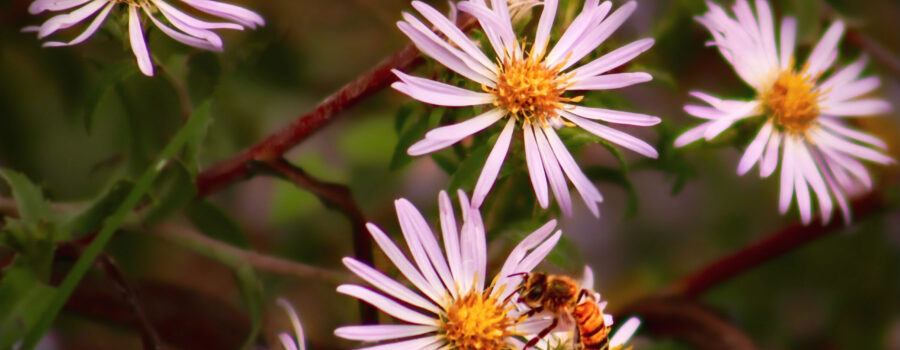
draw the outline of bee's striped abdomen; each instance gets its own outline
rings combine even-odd
[[[608,349],[608,337],[611,329],[605,324],[602,311],[593,300],[586,300],[575,307],[572,314],[577,324],[580,337],[580,342],[584,349]]]

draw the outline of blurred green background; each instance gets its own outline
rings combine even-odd
[[[47,18],[27,15],[27,0],[0,0],[0,166],[26,173],[53,202],[85,203],[102,194],[119,178],[136,176],[150,163],[183,122],[183,108],[210,100],[213,121],[200,148],[199,163],[203,169],[254,143],[293,120],[347,82],[408,43],[394,24],[410,8],[408,0],[270,1],[234,1],[263,15],[268,24],[259,30],[223,33],[227,49],[221,54],[203,52],[178,44],[154,29],[149,32],[150,51],[166,72],[149,79],[139,74],[121,74],[135,64],[120,36],[120,24],[111,20],[85,44],[69,48],[43,49],[33,35],[19,30]],[[561,220],[566,237],[544,268],[578,275],[586,262],[594,268],[598,289],[612,305],[622,305],[653,292],[717,258],[794,221],[797,214],[777,215],[777,180],[734,175],[741,150],[727,145],[694,145],[680,151],[665,151],[661,162],[642,162],[637,155],[624,151],[630,183],[600,176],[599,187],[605,197],[599,222],[575,199],[575,216]],[[900,349],[900,220],[896,168],[872,169],[876,179],[894,181],[885,188],[891,208],[713,289],[701,299],[747,333],[762,349]],[[432,158],[395,159],[395,150],[413,121],[397,122],[398,110],[420,119],[432,111],[389,88],[340,115],[334,122],[288,153],[286,158],[319,179],[348,185],[367,219],[396,234],[393,198],[408,197],[428,218],[436,218],[437,191],[456,183],[471,191],[471,181],[452,179]],[[640,1],[637,11],[601,49],[606,51],[642,37],[655,37],[656,46],[636,60],[633,67],[654,74],[654,82],[594,96],[596,103],[663,117],[663,127],[627,130],[652,143],[663,142],[697,122],[681,111],[690,90],[708,91],[721,96],[748,97],[752,94],[714,49],[703,46],[709,34],[691,18],[706,10],[702,1]],[[254,251],[341,271],[340,257],[352,255],[351,226],[344,216],[323,206],[313,195],[284,180],[259,175],[210,197],[245,232]],[[119,232],[108,249],[131,279],[178,286],[243,311],[241,292],[227,267],[183,248],[138,232]],[[334,284],[260,273],[264,295],[263,337],[272,342],[276,332],[288,330],[287,318],[274,305],[275,297],[286,296],[298,309],[313,348],[348,348],[354,344],[332,336],[334,327],[358,322],[356,303],[334,292]],[[900,50],[900,1],[789,0],[772,2],[777,15],[796,14],[800,23],[799,43],[804,56],[836,11],[854,28],[897,57]],[[530,210],[533,194],[511,195],[526,179],[514,179],[509,168],[484,209],[494,246],[492,262],[499,265],[511,240],[556,214]],[[78,312],[63,312],[47,341],[57,349],[139,349],[140,337],[132,328]],[[861,121],[859,126],[889,141],[892,156],[899,157],[897,113]],[[579,157],[583,167],[622,172],[618,160],[601,145],[587,144]],[[873,60],[865,72],[882,77],[881,93],[887,101],[900,102],[900,77]],[[635,349],[689,349],[683,343],[641,337]],[[860,48],[843,41],[841,63],[861,55]],[[418,71],[434,73],[439,69],[431,61]],[[166,220],[188,222],[179,212]],[[173,83],[186,87],[187,97],[172,87]],[[446,1],[430,1],[444,11]],[[379,267],[389,267],[378,252]]]

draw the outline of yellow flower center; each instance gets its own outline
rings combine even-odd
[[[803,70],[799,72],[787,71],[780,73],[771,88],[760,96],[766,113],[772,117],[776,125],[787,131],[796,132],[804,132],[810,127],[820,114],[818,102],[821,93],[814,91],[816,79],[807,74]]]
[[[443,335],[452,346],[451,349],[504,349],[509,348],[503,340],[513,335],[513,328],[519,321],[508,317],[508,313],[512,310],[512,306],[508,306],[506,301],[500,303],[495,297],[491,296],[489,290],[484,293],[472,291],[465,296],[457,299],[447,312],[446,317],[441,320],[440,326],[443,331]]]
[[[561,64],[554,67],[550,67],[536,60],[530,59],[506,58],[499,67],[500,73],[495,88],[484,88],[488,92],[497,96],[494,105],[507,111],[514,117],[522,118],[526,121],[543,125],[551,118],[557,116],[556,109],[561,107],[561,102],[581,102],[582,96],[567,98],[562,96],[568,86],[568,77],[564,74],[560,74]]]

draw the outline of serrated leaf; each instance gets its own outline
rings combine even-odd
[[[18,208],[20,216],[27,225],[34,225],[41,221],[49,220],[51,216],[51,209],[49,204],[45,201],[41,190],[24,175],[16,171],[4,168],[0,168],[0,177],[4,178],[10,187]]]
[[[138,71],[134,63],[130,61],[126,61],[118,64],[107,67],[89,90],[85,104],[84,113],[83,117],[85,129],[90,133],[92,129],[92,122],[96,109],[103,97],[117,83],[129,77]]]
[[[250,243],[243,229],[225,212],[211,202],[204,200],[199,200],[191,203],[186,209],[185,213],[194,225],[202,232],[208,236],[241,248],[250,248]]]
[[[86,233],[93,232],[99,229],[105,219],[123,202],[127,195],[134,188],[134,181],[128,180],[120,180],[113,185],[110,189],[100,196],[88,207],[66,221],[63,225],[66,231],[74,233]]]
[[[146,210],[144,215],[146,223],[151,225],[159,222],[188,205],[197,194],[197,189],[193,177],[182,163],[175,161],[170,163],[160,174],[154,184],[154,188],[150,191],[153,201],[150,207]]]
[[[26,331],[35,325],[40,317],[45,313],[55,294],[55,289],[43,283],[35,272],[26,267],[16,266],[15,264],[3,270],[3,277],[0,281],[0,349],[10,349],[24,337]]]

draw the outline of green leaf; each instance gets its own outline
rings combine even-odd
[[[26,331],[32,328],[46,311],[54,297],[55,291],[52,287],[42,283],[35,272],[28,268],[17,266],[15,263],[3,271],[3,277],[0,281],[0,349],[12,349],[24,336]]]
[[[199,200],[191,203],[186,209],[186,214],[193,224],[201,231],[208,236],[241,248],[250,248],[250,243],[245,233],[237,223],[221,209],[211,202],[204,200]]]
[[[423,138],[425,133],[428,129],[430,119],[439,119],[444,110],[443,108],[436,108],[428,115],[416,115],[411,117],[416,119],[412,124],[400,133],[398,139],[390,164],[389,170],[397,170],[407,165],[412,161],[412,157],[407,154],[407,149],[415,142]],[[405,123],[397,123],[396,125]]]
[[[251,349],[262,327],[263,315],[263,296],[262,285],[254,269],[248,263],[244,263],[236,267],[234,273],[239,286],[251,320],[251,329],[246,341],[242,347],[244,349]]]
[[[599,181],[616,184],[622,187],[626,192],[628,199],[627,206],[624,215],[627,218],[633,217],[637,212],[639,201],[639,197],[633,184],[627,176],[627,173],[620,170],[607,167],[597,166],[591,166],[583,169],[586,175],[593,181]]]
[[[218,85],[221,73],[221,65],[217,54],[206,51],[200,51],[190,55],[187,61],[187,77],[186,79],[188,92],[192,103],[196,104],[206,100],[214,93],[215,89]]]
[[[126,217],[135,207],[150,189],[156,178],[169,162],[184,146],[191,139],[197,136],[202,128],[207,122],[208,115],[200,114],[192,114],[188,121],[173,137],[164,148],[154,164],[144,171],[134,187],[123,202],[105,222],[102,228],[93,241],[85,249],[70,271],[59,285],[58,290],[46,311],[40,314],[40,318],[34,326],[27,329],[27,335],[21,348],[27,350],[33,349],[44,334],[49,328],[77,285],[93,264],[111,238],[114,232],[119,229]]]
[[[211,101],[207,100],[199,105],[193,110],[192,114],[207,121],[199,129],[194,137],[189,140],[185,147],[184,156],[183,158],[187,169],[194,178],[200,171],[199,159],[200,147],[205,139],[210,125],[211,125],[211,119],[210,115],[211,111]]]
[[[103,97],[115,84],[129,77],[138,71],[136,65],[131,61],[125,61],[118,64],[106,67],[101,74],[89,90],[85,104],[84,113],[84,125],[89,134],[92,129],[92,122],[96,109]]]
[[[144,215],[146,223],[151,225],[159,222],[165,219],[175,212],[187,206],[197,194],[197,189],[193,177],[181,162],[173,161],[161,172],[154,185],[154,188],[151,193],[153,199],[150,207],[146,210]]]
[[[451,178],[447,188],[454,189],[471,189],[474,187],[478,177],[484,165],[490,151],[494,143],[494,138],[489,142],[478,142],[472,148],[467,158],[464,159],[456,169]]]
[[[49,220],[52,214],[50,206],[44,199],[41,190],[26,177],[20,173],[10,169],[0,168],[0,177],[4,178],[11,188],[13,196],[16,201],[20,216],[27,225],[33,225],[41,221]]]
[[[120,180],[114,184],[111,188],[98,198],[87,208],[83,210],[68,220],[63,226],[67,232],[78,233],[86,233],[93,232],[99,229],[102,224],[104,219],[113,213],[118,206],[124,201],[127,195],[134,188],[134,182],[130,180]]]

